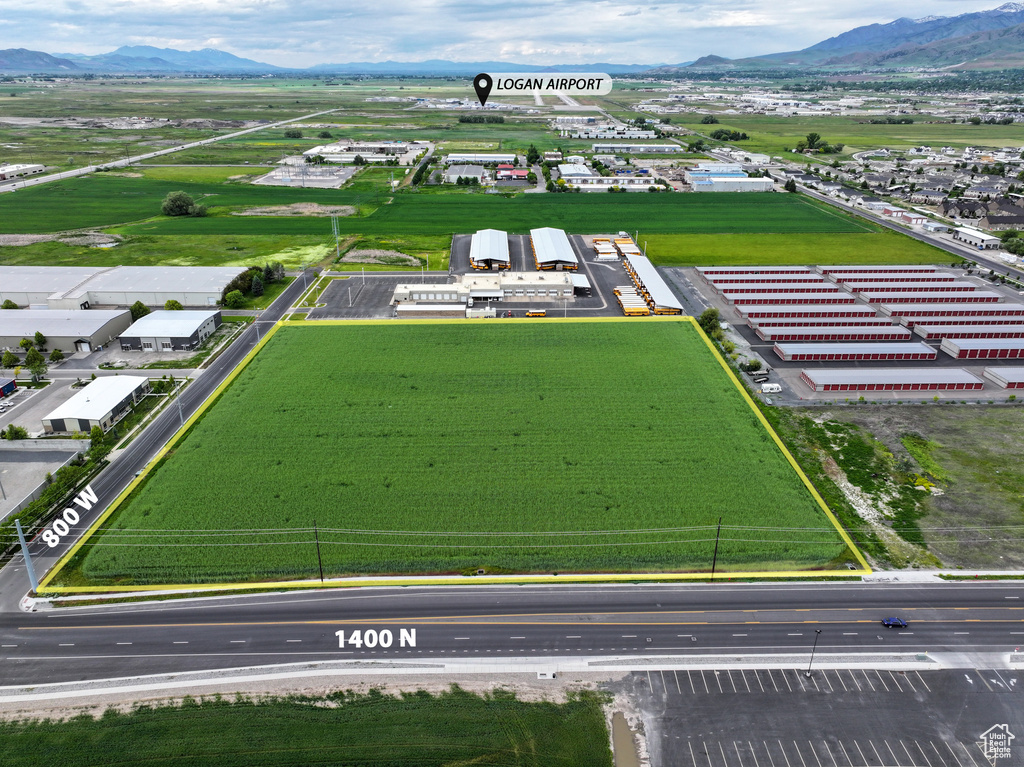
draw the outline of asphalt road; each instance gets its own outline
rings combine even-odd
[[[752,584],[364,589],[264,595],[0,614],[0,656],[5,684],[31,684],[319,660],[409,660],[482,659],[507,664],[510,658],[590,657],[735,653],[753,654],[808,653],[819,629],[818,654],[939,652],[984,653],[1010,652],[1024,640],[1024,583],[964,583],[928,585],[886,584]],[[894,613],[910,621],[907,630],[885,630],[879,620]],[[336,631],[345,631],[342,647]]]
[[[55,548],[49,548],[37,535],[29,546],[37,574],[40,579],[73,544],[77,539],[153,457],[182,424],[212,393],[258,341],[301,295],[304,289],[304,280],[296,279],[260,316],[256,322],[241,334],[205,371],[201,372],[178,399],[182,408],[173,407],[165,411],[92,481],[91,486],[97,497],[97,502],[90,511],[82,513],[80,519]],[[16,610],[18,602],[30,588],[22,558],[19,554],[0,571],[0,612]]]

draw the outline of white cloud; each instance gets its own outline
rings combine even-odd
[[[993,0],[923,0],[911,9],[876,0],[843,0],[825,5],[818,0],[668,0],[623,2],[619,0],[475,0],[352,0],[341,5],[331,0],[176,0],[54,0],[34,5],[24,0],[0,0],[4,47],[22,47],[50,52],[106,53],[122,45],[142,44],[187,49],[212,47],[281,66],[306,66],[327,62],[446,59],[461,60],[507,60],[535,64],[562,62],[675,63],[712,53],[733,58],[799,49],[859,25],[892,21],[897,16],[949,15],[995,7]]]

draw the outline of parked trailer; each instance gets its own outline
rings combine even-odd
[[[890,326],[894,324],[890,318],[883,317],[879,318],[871,316],[869,317],[847,317],[843,318],[825,317],[800,317],[797,324],[792,318],[772,318],[748,320],[748,324],[753,328],[760,327],[771,327],[792,326],[796,324],[803,326],[828,327],[859,326]]]
[[[1013,359],[1024,358],[1024,339],[955,339],[947,338],[942,341],[939,349],[957,359]]]
[[[1024,338],[1024,324],[1008,325],[926,325],[920,324],[914,326],[914,333],[926,339],[950,338],[957,339],[995,339],[1002,338],[1007,339]]]
[[[798,304],[855,304],[856,300],[852,295],[845,293],[805,293],[772,295],[761,293],[748,293],[744,294],[730,294],[723,296],[729,303],[739,306],[747,305]]]
[[[978,390],[983,388],[984,382],[976,376],[960,368],[916,368],[897,367],[880,369],[842,368],[824,368],[801,371],[800,379],[814,391],[823,392],[866,391],[929,391],[952,390]]]
[[[1003,301],[1004,295],[993,291],[981,290],[958,292],[932,291],[924,291],[917,293],[904,293],[897,291],[889,291],[884,289],[857,293],[859,297],[871,304],[948,303],[997,303]]]
[[[937,358],[937,350],[921,342],[899,343],[886,343],[775,343],[774,352],[782,359],[788,361],[880,361],[933,360]]]
[[[954,317],[971,315],[986,316],[1013,316],[1024,317],[1024,304],[1014,303],[1004,303],[981,305],[970,303],[961,304],[953,303],[947,303],[936,305],[925,305],[914,303],[895,303],[885,304],[878,307],[883,314],[894,317],[916,317],[933,316]]]
[[[802,319],[814,317],[823,318],[858,318],[876,317],[875,308],[860,304],[844,305],[822,304],[812,305],[758,305],[738,307],[739,313],[750,321],[758,319],[779,318],[798,318]]]
[[[823,293],[827,294],[840,292],[842,288],[830,282],[802,283],[788,283],[762,284],[750,283],[724,284],[715,288],[724,295],[739,293]]]
[[[834,266],[819,266],[815,268],[821,274],[855,274],[859,273],[892,274],[923,274],[937,272],[937,267],[930,265],[898,265],[884,266],[870,265],[860,266],[836,265]]]
[[[762,341],[785,342],[870,341],[908,341],[913,337],[911,332],[902,326],[883,326],[815,327],[800,326],[780,327],[761,327],[754,330]]]
[[[982,375],[1003,388],[1014,389],[1024,389],[1024,367],[997,367],[993,368],[985,368]]]

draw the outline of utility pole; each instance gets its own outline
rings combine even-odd
[[[711,575],[712,582],[715,576],[720,536],[722,517],[720,517],[718,523],[713,559]]]
[[[816,629],[815,632],[814,642],[812,646],[812,651],[807,671],[806,670],[805,677],[807,678],[811,678],[811,667],[813,662],[816,646],[819,636],[822,632],[822,629]]]
[[[179,412],[180,426],[183,427],[184,425],[183,409],[182,406],[181,398],[183,394],[183,390],[179,389],[176,399]]]
[[[20,519],[16,518],[15,521],[16,530],[25,561],[28,575],[33,592],[38,592],[39,584],[37,580],[27,542],[20,523]]]
[[[324,578],[322,562],[320,549],[318,536],[318,532],[315,520],[314,521],[314,530],[316,545],[320,577],[321,582],[323,582]]]

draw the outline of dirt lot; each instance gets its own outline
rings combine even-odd
[[[351,206],[327,206],[316,203],[294,203],[289,205],[284,205],[250,208],[233,213],[233,215],[246,216],[311,216],[316,217],[339,216],[349,216],[355,213],[356,209]]]
[[[420,266],[421,262],[415,257],[392,250],[368,249],[350,250],[340,259],[339,263],[353,263]]]
[[[932,552],[948,567],[1007,569],[1024,567],[1024,478],[1019,461],[1024,449],[1024,409],[1019,406],[929,405],[841,407],[830,411],[830,419],[855,424],[869,432],[892,452],[894,460],[913,460],[900,440],[907,435],[916,434],[935,444],[930,454],[945,476],[936,481],[937,489],[925,500],[930,511],[918,523]]]

